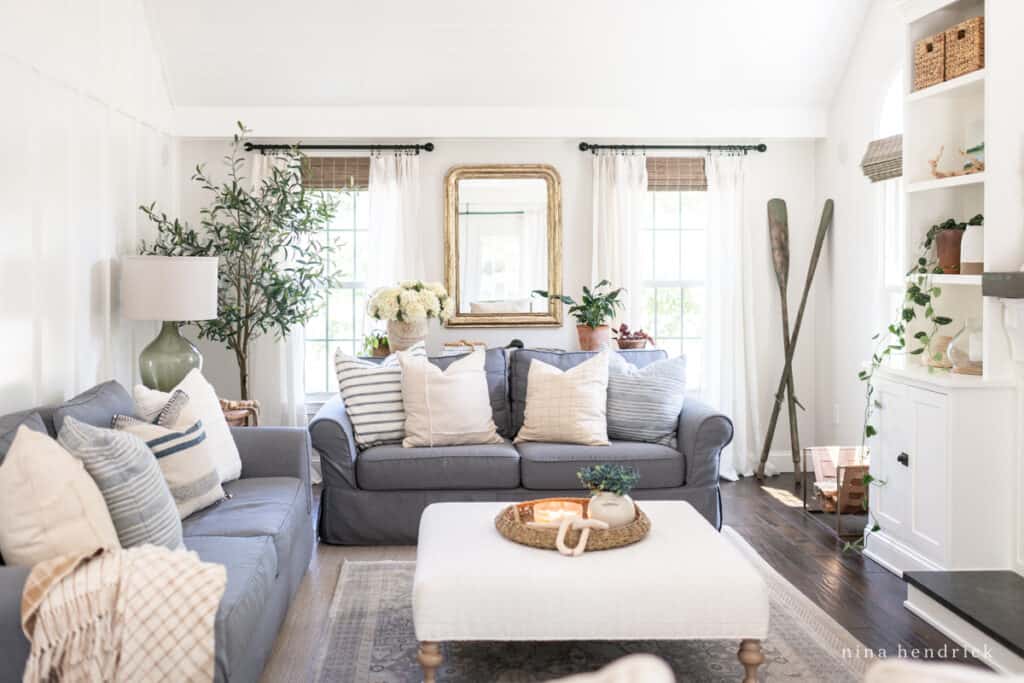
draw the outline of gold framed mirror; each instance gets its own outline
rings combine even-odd
[[[456,166],[449,170],[445,183],[445,287],[455,302],[456,313],[444,324],[450,327],[561,326],[562,304],[531,295],[533,290],[562,291],[562,250],[561,187],[559,174],[551,165],[500,165]]]

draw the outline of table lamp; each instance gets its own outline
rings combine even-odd
[[[202,356],[196,346],[182,336],[178,328],[184,322],[217,318],[218,257],[125,256],[121,263],[121,309],[125,318],[135,320],[162,320],[162,327],[158,336],[140,353],[140,367],[141,381],[148,387],[162,391],[172,390],[192,368],[202,369]]]

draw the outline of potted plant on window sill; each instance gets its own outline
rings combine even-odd
[[[376,329],[364,336],[363,343],[363,351],[364,355],[376,358],[382,358],[390,355],[390,347],[386,330]]]
[[[569,313],[577,320],[577,329],[580,349],[586,351],[598,351],[608,347],[610,340],[610,329],[607,323],[624,304],[619,298],[624,288],[601,292],[602,288],[611,288],[611,283],[607,280],[601,280],[592,289],[586,286],[582,287],[582,296],[579,302],[568,296],[559,294],[552,294],[545,290],[533,290],[533,294],[554,301],[559,301],[569,306]]]

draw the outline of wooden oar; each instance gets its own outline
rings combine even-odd
[[[782,374],[779,383],[767,434],[756,475],[759,479],[763,480],[765,467],[781,407],[783,393],[791,379],[793,357],[803,318],[810,289],[827,233],[832,223],[834,211],[834,203],[832,199],[827,199],[824,205],[807,273],[803,292],[796,319],[789,342]],[[795,472],[799,472],[798,461],[798,448],[793,453]],[[790,414],[794,412],[790,406]]]

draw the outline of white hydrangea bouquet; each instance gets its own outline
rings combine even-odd
[[[374,291],[367,303],[367,313],[370,317],[387,322],[389,346],[393,350],[403,350],[426,337],[428,320],[434,317],[444,322],[454,314],[454,301],[441,283],[410,280],[400,282],[397,286],[380,288]]]

